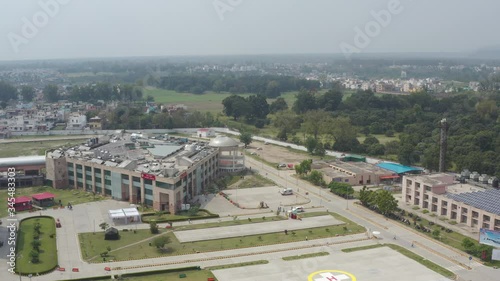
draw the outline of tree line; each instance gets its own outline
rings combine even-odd
[[[259,76],[247,75],[244,76],[230,75],[178,74],[159,78],[158,87],[179,92],[187,92],[195,94],[202,94],[208,91],[219,92],[228,92],[234,94],[250,93],[263,95],[268,98],[275,98],[281,95],[281,93],[291,91],[297,91],[302,88],[309,89],[316,89],[320,87],[319,81],[308,80],[290,76],[263,75]]]

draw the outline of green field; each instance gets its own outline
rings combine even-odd
[[[155,102],[165,104],[183,104],[187,106],[188,110],[207,111],[215,113],[222,112],[223,108],[221,101],[232,94],[226,92],[222,93],[210,92],[206,92],[205,94],[197,95],[190,93],[180,93],[172,90],[168,90],[150,87],[145,87],[143,90],[143,96],[147,97],[149,95],[154,97]],[[292,107],[297,92],[286,92],[281,95],[285,100],[290,108]],[[240,96],[247,97],[253,94],[239,94]],[[268,103],[272,102],[276,99],[268,99]]]
[[[214,275],[210,271],[206,270],[195,270],[191,271],[186,271],[166,273],[150,274],[146,274],[139,276],[127,276],[125,280],[132,281],[162,281],[167,280],[196,281],[203,281],[209,278],[214,278]],[[185,274],[186,277],[180,277],[181,274]]]
[[[105,197],[98,195],[95,196],[91,193],[85,192],[80,190],[70,189],[55,189],[51,187],[16,187],[15,197],[24,196],[28,196],[39,193],[48,192],[55,194],[55,201],[58,203],[60,199],[63,206],[66,206],[69,201],[72,205],[101,200]],[[7,190],[0,190],[0,202],[7,202],[8,192]],[[7,208],[0,208],[0,218],[7,216]]]
[[[26,219],[21,222],[18,234],[16,252],[18,256],[16,260],[16,271],[25,274],[34,274],[47,272],[55,268],[58,264],[57,255],[56,239],[55,235],[56,231],[54,219],[47,217],[34,217],[32,218]],[[31,263],[30,251],[34,248],[30,245],[33,241],[34,226],[38,221],[41,225],[41,233],[39,239],[41,243],[40,247],[39,262],[37,263]]]
[[[62,139],[60,140],[38,141],[23,142],[13,143],[5,143],[0,145],[0,158],[7,157],[27,156],[34,155],[44,155],[46,150],[50,149],[59,148],[63,146],[71,146],[82,143],[84,140],[66,140]]]
[[[204,94],[198,95],[193,94],[189,93],[179,93],[175,91],[148,87],[143,89],[144,97],[150,96],[154,97],[155,102],[163,104],[183,104],[187,106],[189,111],[197,111],[217,113],[222,112],[223,107],[221,101],[232,94],[227,93],[222,93],[208,92]],[[241,96],[247,97],[250,94],[242,94]]]

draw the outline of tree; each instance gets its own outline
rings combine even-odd
[[[246,116],[248,120],[265,119],[269,113],[269,105],[267,102],[266,98],[262,95],[252,95],[247,98],[247,101],[250,107],[250,110]]]
[[[46,86],[45,87],[43,90],[44,99],[49,102],[57,102],[60,98],[58,91],[58,87],[57,86],[53,84],[50,84]]]
[[[301,117],[290,111],[280,111],[276,113],[276,114],[272,122],[273,126],[280,129],[278,136],[278,138],[282,140],[286,140],[289,134],[291,135],[295,134],[300,127],[301,123]]]
[[[300,164],[295,166],[295,171],[296,169],[297,174],[301,175],[306,174],[310,171],[311,171],[312,159],[308,159],[310,160],[303,160]]]
[[[307,179],[314,184],[318,186],[320,186],[325,185],[324,178],[323,180],[323,175],[320,171],[314,170],[308,175]]]
[[[248,132],[241,132],[239,138],[242,143],[244,143],[245,147],[245,148],[252,142],[252,138],[253,138],[252,134]]]
[[[153,234],[157,234],[159,231],[158,226],[156,222],[157,221],[152,220],[150,223],[150,232]]]
[[[473,252],[475,247],[475,243],[469,238],[464,238],[461,244],[463,248],[464,248],[467,253],[471,253]]]
[[[33,263],[37,263],[41,260],[39,260],[39,255],[40,255],[38,251],[34,250],[31,250],[30,252],[31,262]]]
[[[314,93],[309,91],[309,92],[303,89],[301,89],[299,93],[296,96],[296,101],[294,102],[293,109],[297,114],[303,113],[308,111],[311,110],[317,109],[316,99]]]
[[[222,101],[224,108],[223,110],[226,115],[233,117],[235,121],[236,120],[241,116],[245,116],[250,113],[251,109],[250,105],[246,99],[240,96],[234,95],[233,95],[226,98]]]
[[[103,222],[99,224],[99,226],[102,230],[106,230],[109,226],[109,224],[105,222]]]
[[[324,143],[318,142],[313,152],[313,154],[321,157],[325,156],[326,152],[325,148],[323,144]]]
[[[304,113],[304,122],[302,125],[305,132],[313,135],[315,140],[318,140],[318,135],[321,133],[326,133],[328,128],[327,124],[333,121],[332,120],[329,113],[322,110],[312,110]]]
[[[270,108],[270,113],[275,113],[279,111],[287,110],[288,109],[288,105],[285,100],[284,98],[280,97],[273,102],[271,104],[269,110]]]
[[[350,185],[346,183],[332,181],[328,186],[331,192],[342,197],[347,198],[354,194],[354,190],[351,185]]]
[[[9,102],[7,101],[17,99],[17,90],[15,87],[8,83],[3,81],[0,81],[0,101],[5,102]]]
[[[38,253],[40,249],[39,249],[41,245],[41,241],[37,239],[36,239],[34,240],[33,240],[31,244],[34,250],[38,251]]]
[[[312,137],[308,137],[306,140],[305,145],[307,149],[307,150],[310,154],[314,154],[313,153],[316,148],[318,144],[318,140]]]
[[[394,197],[389,191],[385,190],[380,190],[376,192],[375,204],[376,203],[378,209],[383,215],[387,215],[394,212],[397,208],[398,204],[397,200]]]
[[[169,237],[165,235],[161,235],[153,240],[153,245],[157,248],[163,250],[165,249],[165,245],[166,245],[172,242],[171,241],[170,237]]]
[[[192,206],[188,211],[189,216],[194,216],[198,215],[199,209],[200,208],[196,206]]]
[[[343,95],[339,90],[330,90],[327,92],[319,97],[317,102],[318,106],[326,111],[330,111],[329,112],[337,110],[342,101]]]
[[[360,191],[360,195],[359,199],[362,204],[363,205],[367,207],[371,206],[374,202],[374,192],[370,190],[365,186],[363,186],[363,187]]]
[[[23,98],[23,101],[28,102],[32,101],[34,99],[35,95],[35,90],[33,87],[29,86],[22,86],[21,89],[21,94]]]
[[[440,230],[436,229],[432,231],[432,236],[436,239],[438,239],[440,235]]]
[[[269,81],[266,88],[265,93],[268,98],[275,98],[281,95],[280,86],[279,87],[279,82],[272,80],[274,81]]]

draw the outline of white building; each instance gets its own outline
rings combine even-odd
[[[74,113],[69,116],[66,129],[68,130],[75,129],[82,129],[86,126],[87,122],[87,119],[85,115],[78,113]]]
[[[205,128],[204,128],[197,130],[197,137],[204,138],[208,138],[213,137],[215,136],[215,132],[213,130]]]

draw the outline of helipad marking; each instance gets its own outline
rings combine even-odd
[[[356,277],[350,273],[344,271],[334,270],[324,270],[322,271],[318,271],[313,273],[308,276],[308,281],[343,281],[345,280],[356,281]]]

